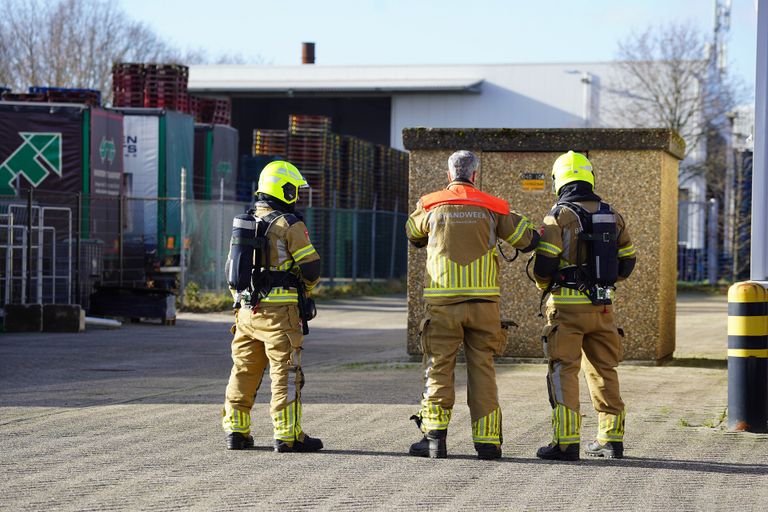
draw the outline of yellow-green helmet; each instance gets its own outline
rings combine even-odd
[[[557,158],[553,165],[552,172],[553,192],[558,195],[560,190],[566,184],[576,181],[583,181],[589,183],[593,189],[595,183],[592,165],[585,155],[573,151],[569,151]]]
[[[296,203],[298,197],[298,188],[308,188],[308,184],[295,165],[285,161],[273,161],[266,165],[261,172],[256,193],[264,193],[276,198],[288,204]]]

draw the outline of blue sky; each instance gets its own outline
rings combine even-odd
[[[662,20],[689,21],[710,34],[714,23],[714,0],[466,0],[275,0],[204,0],[119,0],[123,7],[133,18],[146,22],[168,41],[182,48],[204,48],[212,55],[235,53],[276,65],[300,64],[301,41],[315,41],[317,65],[519,63],[538,62],[588,62],[613,60],[618,42],[633,30],[641,30]],[[756,0],[733,0],[728,53],[731,68],[753,92],[755,78]]]

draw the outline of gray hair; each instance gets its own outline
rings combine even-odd
[[[472,175],[477,169],[479,164],[479,160],[475,154],[466,150],[461,150],[453,153],[448,159],[448,163],[451,180],[462,180],[471,181]]]

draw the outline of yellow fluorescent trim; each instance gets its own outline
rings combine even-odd
[[[768,317],[762,316],[728,316],[728,335],[743,336],[761,336],[768,335]]]
[[[562,250],[555,245],[540,241],[536,249],[537,252],[542,252],[551,254],[555,256],[559,255]]]
[[[735,357],[746,358],[750,357],[763,358],[768,358],[768,349],[728,349],[727,353],[728,357]]]

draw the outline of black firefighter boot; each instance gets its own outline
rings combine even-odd
[[[314,438],[302,433],[302,437],[299,441],[298,439],[292,442],[288,442],[276,439],[274,442],[274,451],[282,453],[297,452],[315,452],[320,450],[324,447],[322,441],[318,438]]]
[[[236,432],[232,432],[227,435],[227,449],[232,450],[242,450],[246,449],[253,448],[254,444],[253,436]]]
[[[577,461],[580,459],[579,450],[580,445],[578,443],[574,444],[562,445],[556,443],[552,443],[547,446],[542,447],[537,450],[536,455],[539,458],[546,460],[573,461]]]
[[[476,450],[478,459],[485,460],[489,460],[500,459],[502,456],[502,452],[501,445],[497,444],[485,443],[474,443],[475,450]]]
[[[421,441],[412,444],[409,451],[409,455],[418,457],[441,458],[447,458],[447,446],[446,442],[447,434],[447,430],[430,430],[425,433]]]
[[[598,441],[594,441],[589,443],[585,451],[587,455],[595,457],[600,457],[620,459],[623,458],[623,442],[607,442],[603,445]]]

